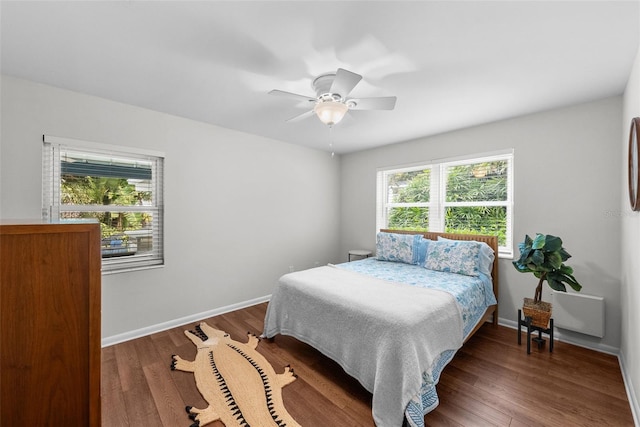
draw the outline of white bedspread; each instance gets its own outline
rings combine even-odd
[[[287,274],[282,277],[269,303],[265,320],[264,336],[269,338],[279,334],[289,335],[309,344],[340,364],[345,371],[360,381],[363,386],[373,394],[372,413],[377,427],[401,427],[405,408],[412,397],[419,393],[423,372],[429,370],[435,359],[445,350],[455,350],[461,347],[463,340],[463,324],[460,309],[453,296],[443,291],[420,288],[373,278],[365,275],[328,266]]]

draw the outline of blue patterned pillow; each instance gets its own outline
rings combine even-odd
[[[421,266],[424,266],[426,259],[428,249],[430,240],[425,238],[421,236],[421,238],[414,241],[414,260],[413,264]]]
[[[425,264],[425,268],[432,270],[460,274],[470,276],[479,276],[479,266],[480,242],[465,241],[439,240],[430,243]]]
[[[480,246],[479,261],[478,266],[479,272],[487,275],[488,276],[492,276],[493,264],[495,257],[494,251],[488,244],[484,242],[468,241],[458,241],[463,242],[478,243]],[[438,240],[453,241],[451,240],[438,235]]]
[[[423,237],[420,235],[392,233],[378,232],[376,242],[376,256],[378,260],[387,261],[400,262],[410,264],[416,264],[419,260],[419,250],[418,246]]]

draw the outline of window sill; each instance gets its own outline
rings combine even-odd
[[[119,269],[107,270],[103,270],[101,273],[103,276],[116,274],[133,272],[137,271],[164,268],[164,264],[155,264],[157,265],[142,266],[123,268]]]

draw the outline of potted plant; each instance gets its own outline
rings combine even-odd
[[[562,241],[559,237],[537,233],[534,239],[526,235],[524,242],[519,243],[520,258],[512,263],[519,272],[526,273],[532,273],[539,280],[535,292],[534,298],[525,298],[523,307],[524,317],[530,317],[534,326],[546,328],[551,315],[551,304],[541,300],[543,283],[546,281],[552,290],[566,292],[565,282],[575,291],[580,291],[582,287],[573,275],[573,269],[563,263],[572,256],[562,247]]]

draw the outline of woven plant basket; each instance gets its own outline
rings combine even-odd
[[[532,320],[532,325],[547,329],[549,321],[551,317],[552,311],[552,304],[544,301],[536,302],[530,298],[524,298],[523,312],[525,317],[530,317]]]

